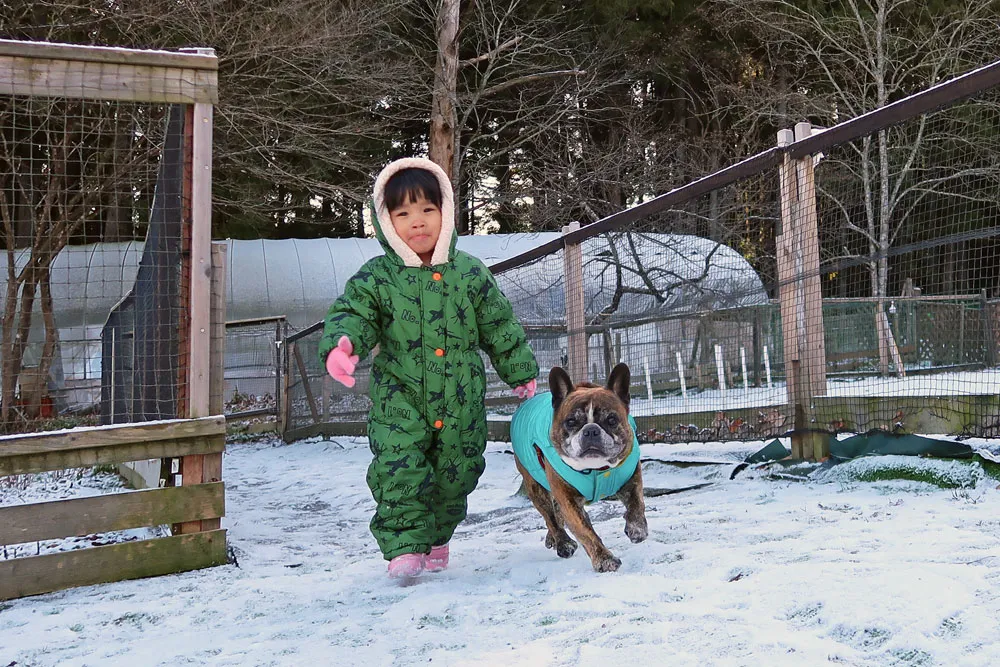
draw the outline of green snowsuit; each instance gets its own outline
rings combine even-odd
[[[514,387],[536,378],[539,369],[522,327],[488,269],[479,259],[455,249],[452,194],[445,172],[427,160],[411,158],[394,162],[385,168],[375,183],[376,233],[386,254],[371,259],[347,282],[343,295],[330,307],[318,351],[322,363],[344,334],[362,359],[378,344],[371,371],[370,394],[373,405],[367,425],[373,459],[366,478],[377,505],[370,527],[386,560],[405,553],[428,553],[432,546],[447,543],[467,512],[467,496],[472,492],[485,468],[484,452],[487,434],[485,407],[485,371],[479,350],[486,351],[503,381]],[[435,174],[442,189],[442,230],[430,266],[425,266],[394,230],[383,200],[385,183],[391,175],[407,167],[421,167]]]

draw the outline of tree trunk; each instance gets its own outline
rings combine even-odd
[[[887,296],[888,288],[888,255],[891,229],[890,176],[888,137],[886,130],[880,130],[878,134],[878,166],[879,199],[876,270],[872,295],[879,298],[876,304],[877,334],[879,338],[879,373],[884,376],[888,374],[890,355],[894,344],[885,311],[885,302],[881,299]],[[887,7],[885,0],[879,0],[876,7],[875,42],[875,77],[877,100],[877,107],[883,107],[888,101],[886,82],[887,73],[886,34]],[[903,371],[897,367],[897,372]]]
[[[126,239],[124,231],[125,227],[125,223],[128,218],[128,213],[123,205],[123,194],[116,192],[110,192],[104,204],[104,222],[102,232],[101,240],[107,243],[118,242]]]
[[[430,122],[429,145],[429,159],[439,165],[450,177],[454,189],[456,185],[455,170],[455,138],[457,122],[456,98],[458,67],[458,45],[460,0],[439,0],[437,15],[437,39],[438,49],[436,62]],[[456,198],[456,215],[459,201]]]
[[[27,268],[23,273],[25,277],[20,286],[20,292],[13,301],[16,306],[5,308],[4,335],[4,342],[10,345],[3,350],[2,373],[2,387],[0,389],[0,426],[4,432],[8,430],[14,416],[11,410],[18,381],[22,368],[23,358],[29,334],[37,285],[37,272]],[[8,324],[7,314],[12,315]]]
[[[364,202],[359,202],[356,206],[356,226],[354,235],[358,238],[366,238],[364,214],[365,206]]]

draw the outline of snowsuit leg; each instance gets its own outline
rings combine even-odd
[[[486,465],[484,455],[487,437],[487,431],[484,405],[480,401],[478,409],[470,405],[465,407],[454,426],[446,426],[439,432],[435,448],[428,455],[435,472],[433,491],[430,504],[436,520],[436,528],[433,534],[433,546],[449,542],[459,524],[467,515],[467,498],[476,487]]]
[[[418,411],[407,402],[397,399],[387,411],[373,410],[369,419],[368,432],[373,459],[367,473],[367,482],[376,503],[376,512],[370,523],[370,528],[386,561],[404,553],[428,553],[435,543],[436,523],[434,514],[427,503],[434,485],[434,471],[428,456],[435,436]]]

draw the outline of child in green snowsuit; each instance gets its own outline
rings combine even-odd
[[[467,512],[467,499],[485,468],[486,421],[485,408],[486,373],[478,350],[486,351],[500,377],[521,397],[533,396],[538,366],[510,304],[481,260],[455,249],[454,206],[450,180],[437,165],[421,157],[395,161],[383,169],[374,184],[375,230],[386,254],[371,259],[347,282],[343,295],[329,308],[318,356],[334,378],[350,388],[356,363],[378,344],[380,350],[373,360],[370,389],[373,404],[367,427],[373,459],[366,478],[377,505],[371,528],[393,577],[406,577],[447,567],[449,540]]]

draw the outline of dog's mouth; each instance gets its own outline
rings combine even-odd
[[[561,455],[565,463],[577,471],[602,470],[606,470],[615,467],[620,464],[622,459],[621,452],[610,454],[605,450],[591,447],[580,452],[575,456],[571,456],[565,453]]]
[[[582,472],[593,470],[607,470],[616,466],[621,462],[613,459],[610,459],[604,455],[598,456],[574,457],[562,456],[564,462],[575,470]]]

